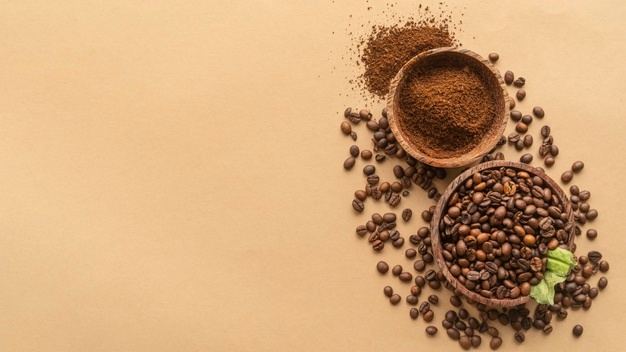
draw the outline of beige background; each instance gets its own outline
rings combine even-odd
[[[414,14],[418,2],[403,2],[392,7],[373,1],[22,1],[0,2],[0,351],[411,351],[431,348],[458,349],[441,331],[434,339],[425,337],[423,320],[410,321],[406,303],[392,307],[382,295],[382,287],[390,283],[404,298],[410,285],[376,274],[374,265],[380,258],[411,267],[401,252],[390,247],[378,256],[353,231],[364,219],[355,215],[350,206],[353,191],[364,185],[361,160],[352,174],[341,168],[351,142],[339,133],[340,110],[367,104],[346,80],[360,73],[347,56],[352,37],[346,33],[363,34],[372,23],[389,23],[391,14]],[[623,333],[624,304],[619,295],[624,288],[624,214],[624,116],[626,9],[623,1],[494,1],[448,2],[448,8],[463,20],[462,45],[485,55],[492,50],[501,53],[499,69],[511,69],[527,78],[528,97],[520,107],[526,113],[537,103],[544,107],[561,153],[550,173],[557,176],[578,158],[587,166],[574,182],[593,192],[591,203],[601,214],[593,226],[601,233],[595,243],[579,238],[580,252],[599,248],[611,263],[610,283],[588,312],[575,311],[548,336],[531,330],[524,345],[516,345],[508,328],[504,336],[506,350],[614,350]],[[418,213],[431,204],[419,189],[401,203]],[[417,216],[400,229],[406,238],[424,223]],[[434,323],[439,327],[449,294],[444,291]],[[570,329],[578,322],[586,327],[583,337],[574,341]],[[358,126],[360,147],[368,146],[364,126]],[[387,162],[379,173],[388,179],[393,163]],[[367,202],[367,213],[387,210]],[[537,136],[542,122],[535,122],[529,132]],[[509,148],[505,153],[512,159],[520,156]],[[373,104],[377,115],[383,104]]]

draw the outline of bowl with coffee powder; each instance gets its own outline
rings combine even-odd
[[[575,234],[574,215],[571,204],[560,187],[542,171],[523,163],[507,161],[492,161],[479,164],[461,173],[450,185],[439,200],[431,222],[431,235],[433,255],[444,276],[452,287],[475,302],[496,307],[520,305],[530,300],[532,287],[539,284],[547,273],[549,252],[560,249],[575,252]]]
[[[408,153],[421,162],[432,166],[449,168],[464,166],[476,161],[496,146],[506,127],[509,113],[509,101],[506,86],[499,72],[489,61],[466,49],[446,47],[427,51],[414,57],[403,66],[391,83],[387,103],[389,124],[397,140]]]

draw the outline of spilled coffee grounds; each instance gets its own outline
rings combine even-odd
[[[445,24],[438,25],[412,22],[408,22],[401,26],[386,27],[382,26],[374,27],[372,32],[366,41],[361,59],[365,68],[362,78],[367,90],[383,100],[389,91],[389,84],[403,65],[413,57],[425,51],[440,47],[454,46],[455,41],[449,32]]]
[[[432,60],[409,72],[406,81],[400,90],[399,103],[399,121],[407,132],[427,154],[439,158],[449,158],[459,156],[469,152],[479,143],[497,117],[495,97],[490,93],[488,80],[481,76],[479,69],[460,60],[448,58]]]

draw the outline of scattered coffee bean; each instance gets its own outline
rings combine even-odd
[[[545,138],[547,138],[549,135],[550,137],[551,129],[548,125],[543,125],[541,129],[541,135]]]
[[[405,222],[407,222],[411,219],[412,215],[412,210],[408,208],[405,208],[402,213],[402,217]]]
[[[533,142],[533,138],[532,135],[526,135],[523,140],[524,147],[528,148],[532,146]]]
[[[584,163],[581,161],[578,161],[574,162],[571,168],[571,169],[573,172],[577,172],[581,171],[584,167]]]
[[[411,308],[409,312],[411,319],[417,319],[419,315],[419,313],[418,309],[414,308]]]
[[[565,171],[561,176],[561,180],[565,183],[569,183],[573,178],[573,172],[569,170],[567,171]]]
[[[520,122],[516,125],[516,129],[515,130],[519,133],[526,133],[528,130],[528,126],[522,122]]]
[[[471,338],[465,335],[460,337],[459,342],[460,345],[463,349],[468,350],[472,347]]]
[[[351,131],[350,134],[350,136],[354,142],[355,141],[357,140],[357,133],[355,131]]]
[[[539,107],[540,106],[535,106],[532,111],[533,111],[534,116],[538,118],[542,118],[545,116],[545,112],[544,112],[543,108]]]
[[[533,119],[531,115],[524,115],[521,120],[521,122],[525,123],[526,125],[530,125],[532,123]]]
[[[358,199],[354,199],[352,203],[352,206],[354,210],[358,212],[362,212],[364,209],[364,205],[362,201]]]
[[[393,295],[393,291],[392,287],[388,286],[385,286],[383,290],[383,294],[384,292],[385,296],[390,297]]]
[[[555,161],[554,157],[551,157],[551,156],[544,159],[544,162],[547,167],[550,167],[554,165]]]
[[[598,215],[598,213],[596,209],[589,209],[586,215],[587,220],[588,220],[592,221],[596,219]]]
[[[415,257],[417,253],[415,249],[411,248],[410,248],[405,251],[405,256],[408,258],[413,258]]]
[[[517,78],[513,83],[514,86],[520,88],[524,86],[525,84],[525,78],[524,78],[520,76],[520,77]]]
[[[490,61],[495,63],[499,58],[499,54],[498,54],[494,52],[493,52],[489,54],[488,57]]]
[[[363,173],[367,176],[374,174],[376,169],[375,166],[371,165],[366,165],[363,169]]]
[[[551,145],[549,149],[549,153],[553,156],[555,157],[559,154],[559,150],[558,146],[554,145]]]
[[[586,235],[588,239],[593,240],[597,237],[597,231],[594,229],[589,229],[586,231]]]
[[[599,264],[599,268],[601,272],[607,272],[609,269],[609,263],[606,261],[601,261]]]
[[[520,101],[524,100],[526,96],[526,93],[524,89],[519,89],[516,93],[516,98]],[[516,81],[517,83],[517,80]]]
[[[583,327],[580,325],[575,325],[572,332],[573,332],[573,335],[577,337],[581,336],[583,333]]]
[[[361,151],[361,158],[365,160],[370,160],[372,158],[373,154],[370,150],[365,150]]]
[[[349,150],[351,156],[354,157],[358,157],[360,151],[358,146],[356,145],[352,145]]]
[[[601,277],[598,282],[598,288],[603,289],[607,287],[608,283],[608,279],[605,277]]]
[[[350,123],[346,122],[348,121],[343,121],[340,126],[342,132],[347,135],[351,135],[350,134],[352,130]]]
[[[493,350],[497,350],[502,344],[502,339],[499,337],[493,337],[490,342],[490,348]]]
[[[393,294],[389,299],[389,300],[392,305],[394,305],[398,304],[401,300],[401,296],[398,294]]]
[[[514,336],[516,341],[519,343],[523,343],[525,340],[525,336],[523,332],[519,331],[517,331]]]
[[[522,117],[522,113],[520,111],[516,110],[512,110],[510,113],[510,117],[513,121],[518,122],[520,121]]]
[[[355,164],[355,160],[356,161],[354,157],[349,157],[343,162],[345,163],[343,165],[344,169],[348,170],[352,169]]]
[[[454,340],[458,340],[460,337],[460,333],[457,329],[453,328],[450,328],[446,330],[447,335]]]
[[[531,163],[533,159],[533,155],[528,153],[523,155],[520,158],[520,162],[524,163],[525,164],[529,164]]]
[[[426,327],[425,331],[428,335],[433,336],[438,332],[438,329],[434,326],[430,326]]]
[[[401,265],[395,265],[392,270],[392,274],[395,276],[399,276],[402,272],[403,269]]]
[[[383,261],[379,261],[377,264],[377,269],[379,273],[383,274],[387,273],[389,269],[389,265],[385,262]]]
[[[514,79],[514,73],[511,71],[509,70],[505,72],[504,79],[506,84],[509,85],[513,83]]]
[[[375,160],[378,162],[382,162],[385,161],[386,157],[386,155],[382,154],[378,154],[375,156]]]
[[[411,305],[416,305],[418,302],[418,298],[416,296],[412,295],[408,295],[406,298],[406,302]]]

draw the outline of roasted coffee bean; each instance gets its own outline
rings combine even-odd
[[[390,297],[393,295],[393,291],[392,287],[388,286],[385,286],[383,290],[383,291],[385,295],[385,296]]]
[[[550,334],[553,330],[553,328],[551,324],[548,324],[543,327],[543,332],[546,334]]]
[[[389,269],[389,265],[385,262],[383,261],[379,261],[377,264],[377,269],[379,273],[383,274],[387,273]]]
[[[525,336],[523,332],[519,331],[517,331],[514,336],[516,341],[519,343],[523,343],[525,340]]]
[[[376,169],[375,166],[371,165],[366,165],[363,169],[363,173],[367,176],[374,174]]]
[[[462,305],[462,301],[461,300],[458,296],[454,295],[450,297],[450,302],[453,306],[458,307]]]
[[[528,153],[523,155],[520,158],[520,162],[524,163],[525,164],[529,164],[531,163],[533,159],[533,155]]]
[[[423,211],[421,215],[424,221],[429,222],[432,220],[432,214],[426,210],[424,211]]]
[[[364,225],[359,225],[356,229],[356,231],[357,235],[362,236],[364,236],[368,231],[367,227]]]
[[[589,229],[586,231],[586,235],[588,239],[593,240],[597,237],[597,231],[594,229]]]
[[[494,52],[493,52],[488,55],[489,60],[494,63],[499,60],[499,54],[498,54]]]
[[[387,156],[382,154],[378,154],[375,156],[375,160],[378,162],[382,162],[385,161],[386,157]]]
[[[416,296],[412,295],[408,295],[406,298],[406,302],[411,305],[416,305],[418,302],[418,298]]]
[[[420,241],[421,243],[421,239],[418,235],[414,234],[409,237],[409,242],[414,245],[419,245]]]
[[[599,264],[599,270],[602,272],[607,272],[609,269],[609,263],[606,261],[601,261]]]
[[[395,276],[399,276],[402,272],[403,269],[401,265],[395,265],[392,270],[392,274]]]
[[[524,146],[527,148],[531,147],[533,143],[533,137],[530,135],[526,135],[523,140]]]
[[[355,145],[352,145],[349,150],[351,156],[354,157],[358,157],[359,155],[359,147]]]
[[[358,212],[362,212],[364,209],[364,205],[362,201],[358,199],[354,199],[352,203],[353,208]]]
[[[585,190],[581,190],[579,194],[580,200],[585,201],[589,200],[591,195],[589,191]]]
[[[502,339],[499,337],[493,337],[490,342],[490,348],[493,350],[497,350],[502,344]]]
[[[460,337],[460,333],[457,329],[453,328],[450,328],[446,330],[447,335],[454,340],[458,340]]]
[[[533,119],[531,115],[524,115],[521,120],[521,122],[525,123],[526,125],[530,125],[532,123]]]
[[[372,158],[373,154],[370,150],[365,150],[361,151],[361,158],[365,160],[370,160]]]
[[[350,134],[352,130],[350,123],[346,122],[348,121],[343,121],[340,126],[342,132],[347,135],[351,135]]]
[[[581,171],[584,167],[584,163],[581,161],[577,161],[573,163],[571,169],[573,172],[577,172]]]
[[[439,300],[438,296],[436,295],[430,295],[428,298],[428,302],[435,305],[438,304]]]
[[[526,93],[524,89],[519,89],[516,93],[516,98],[520,101],[524,100],[526,96]],[[515,81],[519,81],[519,79]]]
[[[373,115],[371,114],[369,110],[365,109],[363,109],[359,111],[359,115],[361,119],[368,120],[370,120],[371,119]]]
[[[343,165],[344,169],[348,170],[352,169],[355,164],[355,160],[356,161],[354,157],[349,157],[343,162],[345,163]]]
[[[384,242],[380,240],[374,240],[376,241],[372,242],[372,248],[376,251],[381,251],[384,247]]]
[[[401,296],[398,294],[393,294],[389,299],[391,304],[394,305],[398,304],[401,300]]]
[[[514,73],[511,71],[509,70],[505,72],[504,79],[506,84],[509,85],[513,83],[514,79]]]
[[[520,135],[518,133],[514,132],[510,134],[509,133],[508,140],[509,142],[514,143],[518,142],[520,139]]]
[[[546,166],[550,167],[550,166],[554,165],[555,161],[555,159],[554,158],[550,156],[550,157],[545,158],[544,162]]]
[[[422,260],[418,260],[414,262],[414,269],[419,272],[422,272],[425,268],[426,263]]]
[[[605,277],[601,277],[598,282],[598,287],[599,289],[603,289],[607,287],[608,283],[608,279]]]
[[[532,111],[534,116],[538,118],[542,118],[545,116],[545,112],[544,112],[543,108],[539,107],[540,106],[535,106]]]
[[[524,86],[525,82],[525,78],[524,78],[520,76],[513,82],[514,86],[520,88]]]
[[[400,179],[405,176],[405,172],[402,166],[398,165],[395,165],[393,169],[394,176],[399,179]]]
[[[573,172],[569,170],[567,171],[565,171],[561,176],[561,180],[565,183],[569,183],[573,178]]]
[[[590,262],[594,264],[597,264],[602,259],[602,255],[600,252],[593,250],[589,252],[588,252],[587,256]]]
[[[547,125],[543,125],[541,129],[541,135],[545,138],[547,138],[551,133],[551,128]]]
[[[365,201],[367,197],[367,193],[365,191],[361,190],[357,190],[356,192],[355,190],[355,198],[356,198],[362,201]]]
[[[528,126],[522,122],[520,122],[516,125],[516,129],[515,130],[519,133],[526,133],[528,130]]]
[[[515,108],[516,104],[515,100],[510,96],[508,97],[509,105],[509,109],[511,110]]]
[[[583,333],[583,327],[580,325],[575,325],[572,331],[574,336],[578,337],[582,335]]]
[[[596,209],[590,209],[586,214],[586,219],[592,221],[596,219],[598,215],[598,213]]]
[[[426,327],[425,331],[428,335],[433,336],[438,332],[438,329],[434,326],[430,326]]]
[[[393,223],[396,221],[397,217],[395,213],[388,212],[383,215],[383,221],[387,223]]]
[[[405,222],[407,222],[411,219],[412,215],[412,210],[408,208],[405,208],[402,213],[402,217]]]
[[[368,176],[367,179],[368,185],[369,183],[372,187],[373,186],[377,184],[378,184],[379,180],[380,180],[378,175],[373,174],[373,175]]]
[[[355,131],[351,131],[350,134],[350,136],[353,140],[354,141],[358,140],[357,139],[357,133]]]
[[[396,248],[400,248],[402,247],[404,243],[404,238],[402,237],[397,238],[399,239],[393,240],[392,245]]]
[[[411,308],[409,312],[411,319],[417,319],[419,315],[419,313],[418,309],[414,308]]]
[[[425,286],[426,282],[425,278],[424,277],[420,275],[421,276],[416,276],[415,280],[415,284],[420,288]]]
[[[408,258],[413,258],[415,257],[417,253],[415,249],[411,248],[410,248],[405,251],[405,256]]]
[[[466,335],[459,337],[459,343],[462,348],[466,350],[468,350],[472,347],[471,338],[468,336],[464,336]]]
[[[430,310],[423,314],[423,319],[425,322],[429,322],[433,320],[434,316],[434,312],[431,310]]]

